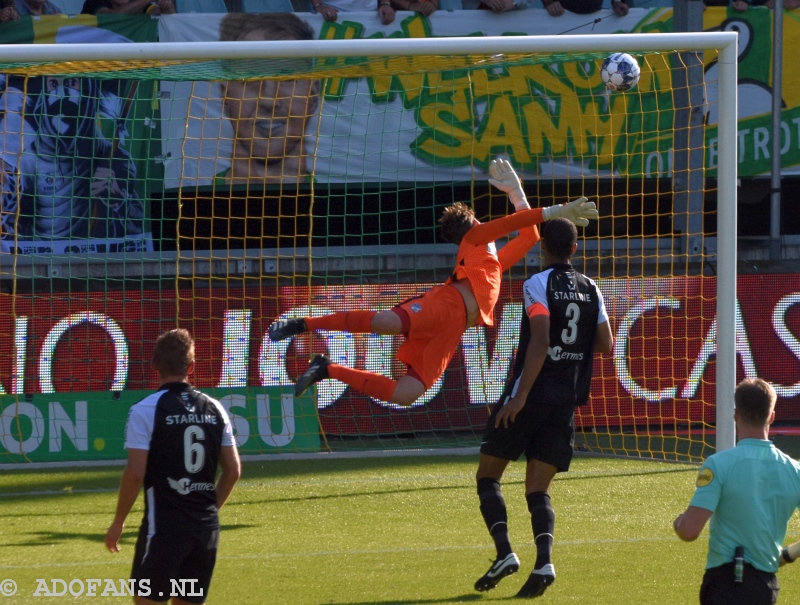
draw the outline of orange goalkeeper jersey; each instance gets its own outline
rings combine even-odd
[[[461,242],[457,253],[456,266],[447,283],[466,278],[469,282],[479,308],[481,323],[492,327],[494,319],[493,310],[498,299],[503,272],[521,260],[524,256],[539,240],[538,230],[535,226],[543,221],[541,208],[521,210],[510,215],[481,224],[477,224],[467,232]],[[495,240],[508,234],[519,229],[519,236],[510,241],[498,251],[495,244]]]

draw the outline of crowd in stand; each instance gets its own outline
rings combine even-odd
[[[84,0],[79,13],[84,14],[127,14],[144,13],[156,15],[176,13],[176,8],[174,0]],[[63,9],[59,4],[50,0],[0,0],[0,22],[14,21],[23,15],[41,16],[67,13],[72,14],[76,5],[72,3]]]
[[[556,17],[568,12],[579,14],[588,14],[603,9],[607,0],[290,0],[294,12],[317,12],[327,21],[335,21],[340,11],[363,11],[377,9],[382,23],[387,24],[393,22],[396,11],[412,11],[428,16],[437,10],[480,9],[496,12],[504,12],[532,6],[539,2],[550,15]],[[14,21],[22,15],[36,16],[79,12],[83,14],[127,14],[144,13],[153,15],[170,14],[179,11],[178,0],[57,0],[0,0],[0,23]],[[267,0],[263,2],[248,2],[244,0],[218,0],[214,2],[199,2],[191,0],[184,0],[185,12],[267,12],[276,11],[289,6],[289,0],[281,4],[275,4]],[[734,10],[745,11],[754,6],[774,7],[775,0],[703,0],[706,5],[727,6],[730,2]],[[611,9],[619,16],[625,16],[635,0],[609,0]],[[671,6],[670,0],[639,0],[640,5],[648,7]],[[783,0],[784,9],[800,8],[800,0]]]

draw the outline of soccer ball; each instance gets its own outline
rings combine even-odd
[[[614,91],[627,91],[634,87],[638,82],[640,75],[640,68],[638,63],[635,58],[628,54],[624,53],[614,53],[604,60],[601,67],[601,76],[603,81],[608,89]]]

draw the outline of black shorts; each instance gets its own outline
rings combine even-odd
[[[777,578],[775,574],[758,570],[748,563],[744,565],[743,583],[734,583],[734,563],[730,563],[706,570],[703,579],[700,591],[700,605],[772,605],[777,602],[779,587]]]
[[[518,414],[515,421],[506,428],[502,426],[495,428],[495,417],[506,400],[505,396],[495,405],[487,422],[480,450],[481,453],[508,460],[518,460],[524,451],[527,460],[535,459],[556,467],[560,473],[569,470],[573,454],[574,436],[574,406],[538,405],[528,402]]]
[[[219,540],[219,529],[172,533],[163,535],[157,534],[148,539],[146,530],[141,528],[135,549],[131,578],[136,580],[136,590],[139,595],[158,602],[167,602],[173,595],[191,603],[205,604],[215,564]]]

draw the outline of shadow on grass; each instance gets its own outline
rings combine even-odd
[[[60,469],[22,469],[11,471],[2,471],[3,475],[0,485],[3,495],[19,492],[34,491],[40,491],[88,493],[95,491],[111,489],[116,490],[119,486],[122,469],[118,468],[110,472],[103,469],[92,470],[82,474],[82,476],[71,475],[68,470]]]
[[[272,479],[308,475],[316,476],[323,472],[359,472],[380,470],[389,475],[396,471],[408,468],[415,468],[424,473],[426,467],[440,467],[444,464],[453,463],[462,463],[466,460],[473,460],[477,466],[478,455],[442,455],[420,456],[404,456],[399,451],[397,457],[370,457],[369,452],[364,452],[364,458],[325,458],[325,454],[320,454],[319,458],[295,460],[281,460],[279,456],[274,460],[244,462],[247,473],[243,475],[243,479],[259,478]]]
[[[444,598],[424,599],[383,600],[383,601],[376,600],[364,601],[347,601],[347,605],[424,605],[429,604],[433,605],[439,603],[449,603],[472,602],[480,600],[483,596],[472,593],[463,595]],[[329,605],[338,605],[334,602],[329,602]]]
[[[6,543],[1,546],[6,547],[15,547],[48,546],[80,540],[102,544],[104,540],[105,534],[104,530],[95,533],[77,532],[66,532],[48,531],[26,532],[30,539],[19,541],[15,543]],[[235,530],[252,528],[260,526],[247,524],[225,524],[220,526],[223,532],[227,532]],[[123,544],[134,544],[137,536],[137,531],[126,531],[122,541]]]
[[[464,489],[473,490],[475,485],[471,482],[461,484],[435,485],[424,487],[417,485],[402,488],[316,495],[301,494],[295,497],[275,498],[269,498],[257,500],[250,499],[242,501],[229,501],[225,506],[250,505],[257,504],[306,502],[353,498],[368,498],[376,496],[433,491],[460,490]],[[633,472],[607,472],[583,475],[565,473],[558,476],[558,481],[579,481],[654,475],[659,475],[679,473],[697,473],[697,466],[688,466],[684,468],[645,470]],[[502,486],[521,485],[525,483],[524,479],[502,480]]]
[[[329,500],[336,499],[372,497],[376,496],[409,493],[419,493],[427,491],[437,491],[470,489],[474,486],[471,484],[467,485],[437,485],[429,487],[412,486],[407,488],[397,489],[363,491],[346,493],[318,495],[300,495],[296,497],[280,498],[271,498],[256,500],[251,499],[239,502],[235,501],[228,501],[225,506],[230,507],[240,505],[250,505],[255,504],[278,503],[308,502],[319,500]],[[510,485],[517,483],[523,483],[523,481],[510,481],[504,484]]]
[[[41,517],[44,518],[48,517],[63,518],[65,513],[62,511],[55,511],[48,513],[16,513],[0,514],[0,519],[12,519],[35,518]],[[112,507],[107,511],[95,511],[89,512],[71,511],[68,513],[70,517],[87,516],[113,517],[114,511]]]
[[[466,456],[432,456],[434,457],[366,458],[262,461],[244,463],[243,479],[250,481],[262,481],[266,489],[274,479],[301,477],[306,474],[362,472],[378,471],[390,481],[403,482],[402,474],[392,477],[395,473],[404,469],[413,469],[415,473],[427,473],[429,467],[436,467],[431,473],[441,472],[441,464],[463,464]],[[238,501],[230,501],[229,506],[249,504],[291,502],[315,500],[324,500],[408,493],[436,490],[474,489],[473,480],[455,483],[452,476],[449,484],[439,484],[426,487],[413,484],[402,487],[358,492],[315,495],[307,494],[284,498]],[[696,472],[696,465],[683,468],[665,468],[654,461],[652,469],[629,471],[614,471],[585,474],[571,472],[558,475],[558,481],[581,481],[607,478],[689,472]],[[45,497],[65,497],[90,494],[95,490],[87,490],[81,494],[78,487],[73,490],[76,481],[71,481],[69,490],[62,487],[50,495],[36,491],[26,494],[24,489],[5,498],[0,498],[0,503]],[[26,516],[62,516],[59,511],[51,513],[20,513],[0,514],[0,518],[10,518]],[[520,479],[508,479],[503,481],[503,485],[516,485],[525,482]],[[96,490],[112,492],[118,489],[118,482],[114,485]],[[75,514],[96,515],[98,511],[94,510]],[[474,462],[477,466],[477,455]]]
[[[443,464],[459,464],[471,459],[477,469],[478,455],[471,456],[456,456],[409,457],[389,458],[358,458],[299,460],[251,461],[244,462],[243,479],[248,480],[264,479],[267,483],[271,479],[279,478],[284,479],[307,474],[319,475],[323,473],[350,472],[361,472],[375,470],[383,471],[385,475],[390,476],[396,471],[412,467],[421,473],[426,473],[426,466],[439,467]],[[642,471],[640,474],[667,472],[677,472],[672,469],[657,470],[659,463],[676,464],[671,460],[652,460],[636,459],[637,462],[654,462],[654,471]],[[596,476],[612,477],[638,473],[610,473]],[[623,462],[625,458],[609,456]],[[398,476],[397,480],[403,480],[402,476]]]
[[[698,470],[699,466],[687,466],[684,468],[673,468],[649,471],[651,470],[646,470],[630,472],[586,474],[586,475],[563,473],[557,476],[558,481],[570,481],[615,478],[655,475],[661,475],[679,473],[689,473],[696,474]]]
[[[408,457],[398,450],[398,458],[377,457],[326,459],[322,453],[319,458],[296,460],[288,460],[277,454],[274,460],[244,462],[246,473],[244,478],[249,480],[262,478],[266,481],[278,478],[301,477],[307,475],[317,476],[322,472],[360,472],[380,469],[388,474],[406,468],[417,468],[424,472],[427,466],[438,466],[445,462],[461,462],[467,457],[463,455],[444,456],[438,455]],[[27,469],[23,467],[4,472],[0,480],[0,501],[13,498],[25,498],[35,496],[54,496],[64,494],[90,493],[95,490],[117,491],[122,472],[121,468],[105,469],[101,468],[77,472],[62,468],[46,469]],[[54,492],[43,495],[36,492]],[[65,472],[70,477],[65,479]]]

